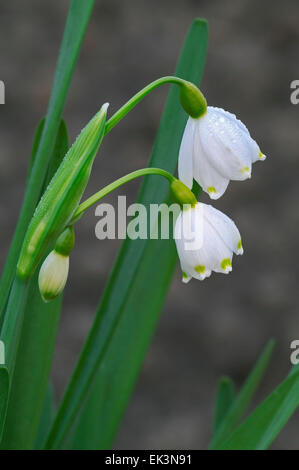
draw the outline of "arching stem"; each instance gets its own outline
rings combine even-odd
[[[105,135],[124,117],[128,114],[129,111],[133,108],[148,94],[155,89],[162,85],[167,84],[175,84],[179,86],[181,90],[185,90],[188,95],[188,91],[192,93],[191,101],[196,97],[202,105],[201,101],[205,99],[204,98],[200,91],[195,86],[195,85],[185,80],[178,77],[170,76],[165,76],[154,81],[145,87],[136,94],[115,113],[107,122],[105,128]]]
[[[143,168],[130,173],[116,180],[112,183],[103,188],[99,191],[90,197],[85,201],[79,205],[72,218],[68,225],[71,225],[80,218],[87,209],[107,195],[124,184],[137,178],[147,175],[159,175],[167,179],[171,184],[176,178],[167,171],[159,168]]]

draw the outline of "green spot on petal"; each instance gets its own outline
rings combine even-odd
[[[249,172],[249,168],[250,167],[246,166],[242,168],[241,172],[244,173],[248,173]]]
[[[201,265],[197,265],[194,269],[198,274],[204,274],[206,269],[205,266]]]
[[[259,149],[259,158],[263,158],[263,154]]]
[[[182,271],[182,276],[185,280],[186,279],[189,277],[186,273],[187,272]]]
[[[207,188],[207,192],[210,194],[211,193],[216,193],[217,192],[215,187],[211,186]]]
[[[240,239],[237,246],[237,249],[240,250],[242,249],[242,243],[241,239]]]
[[[228,267],[231,267],[231,260],[228,258],[224,259],[223,259],[220,265],[223,270],[224,270]]]

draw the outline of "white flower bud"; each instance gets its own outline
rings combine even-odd
[[[193,177],[203,189],[213,199],[218,199],[225,191],[230,180],[244,180],[251,177],[251,166],[256,161],[265,159],[257,144],[251,137],[245,125],[232,114],[220,108],[207,106],[207,111],[203,116],[197,119],[189,118],[184,133],[180,149],[178,166],[179,178],[187,187],[192,188]]]
[[[175,231],[175,240],[183,274],[183,282],[187,282],[193,277],[197,279],[202,280],[211,275],[212,271],[222,273],[229,273],[232,269],[232,262],[233,252],[238,255],[243,254],[242,244],[240,234],[236,226],[232,220],[224,214],[210,205],[201,203],[197,203],[195,207],[189,209],[181,212],[176,222]],[[190,244],[190,233],[195,232],[194,239]],[[191,228],[186,226],[191,221]]]
[[[65,286],[67,280],[69,268],[69,257],[61,254],[54,250],[50,252],[50,253],[44,261],[41,267],[38,280],[39,284],[39,289],[42,297],[45,302],[48,302],[58,296],[63,290]]]

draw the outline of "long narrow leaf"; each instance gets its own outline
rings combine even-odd
[[[7,380],[0,380],[0,396],[1,400],[0,409],[0,440],[2,436],[6,417],[9,395],[11,388],[12,375],[15,365],[17,351],[23,320],[23,314],[26,297],[28,289],[28,284],[15,278],[11,290],[6,310],[9,314],[4,318],[4,323],[1,329],[1,334],[0,338],[5,348],[5,368],[1,368],[1,374],[4,370],[7,375]]]
[[[104,294],[92,328],[60,407],[47,443],[47,448],[57,448],[61,445],[75,418],[97,372],[98,374],[82,419],[88,420],[89,424],[74,442],[74,447],[88,448],[107,447],[111,442],[129,397],[166,295],[176,262],[176,255],[173,240],[125,240]],[[178,90],[171,88],[160,125],[149,166],[161,167],[174,173],[176,167],[180,142],[187,117],[180,107]],[[199,84],[203,72],[207,43],[207,23],[202,20],[196,20],[189,31],[177,70],[177,75]],[[169,194],[168,184],[154,177],[148,177],[143,183],[138,200],[144,204],[161,203],[166,200]],[[97,406],[94,408],[95,396],[98,396]]]
[[[219,449],[232,450],[262,450],[267,449],[277,436],[289,419],[299,405],[299,372],[297,371],[285,379],[254,411],[240,426],[226,442],[218,447]]]
[[[33,141],[31,154],[28,169],[26,184],[27,185],[29,180],[36,157],[41,138],[43,131],[45,122],[45,118],[42,118],[37,127],[35,133]]]
[[[269,362],[274,346],[274,342],[272,339],[267,345],[255,366],[248,377],[242,389],[220,425],[217,432],[213,437],[210,448],[215,449],[220,447],[227,439],[234,430],[238,424],[246,410],[253,396],[253,395],[259,384],[263,374]]]
[[[9,388],[9,376],[8,371],[6,367],[1,365],[0,368],[0,439],[1,441],[4,425],[7,409],[8,398]]]
[[[235,398],[235,394],[234,385],[231,379],[227,377],[223,377],[225,378],[220,379],[218,386],[216,400],[215,412],[214,421],[214,434],[219,430],[220,425],[223,421],[232,405]]]
[[[45,398],[39,426],[36,437],[35,442],[34,448],[38,450],[42,449],[47,436],[53,421],[55,414],[54,398],[53,387],[49,382],[47,389]]]

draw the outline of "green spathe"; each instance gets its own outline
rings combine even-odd
[[[17,267],[17,275],[23,279],[28,279],[33,273],[37,265],[47,248],[63,230],[67,225],[79,203],[86,186],[88,182],[93,162],[103,137],[105,125],[108,104],[105,104],[81,132],[73,145],[67,153],[45,192],[39,203],[26,233],[19,260]]]

